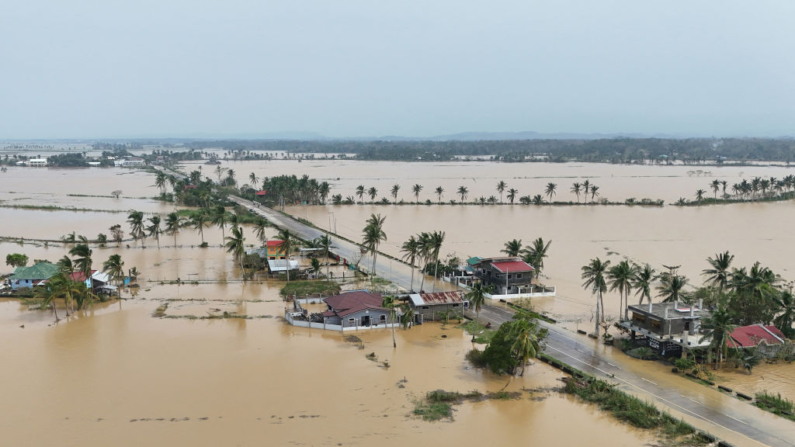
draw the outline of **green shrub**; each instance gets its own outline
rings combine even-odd
[[[679,358],[674,361],[674,365],[681,371],[685,371],[692,370],[696,365],[695,361],[690,358]]]

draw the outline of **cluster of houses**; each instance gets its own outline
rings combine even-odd
[[[268,264],[268,268],[271,273],[284,273],[299,269],[299,262],[288,257],[283,247],[283,241],[274,239],[266,241],[263,246],[255,249],[247,250],[247,255],[257,254],[261,259],[266,260]]]
[[[8,278],[7,282],[12,291],[16,291],[22,289],[32,289],[37,286],[46,284],[49,279],[58,274],[60,270],[58,266],[49,262],[40,262],[28,267],[17,267],[11,276]],[[91,270],[90,275],[87,277],[84,272],[74,272],[70,274],[70,279],[75,282],[84,282],[89,289],[96,293],[112,294],[117,292],[117,287],[110,284],[110,278],[106,273],[95,270]]]

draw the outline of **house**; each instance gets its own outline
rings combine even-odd
[[[326,298],[325,302],[329,309],[322,314],[324,324],[340,325],[344,328],[355,327],[372,327],[380,325],[386,325],[389,318],[389,310],[382,307],[383,298],[381,294],[369,292],[365,290],[347,292]]]
[[[289,270],[297,270],[299,267],[298,261],[294,260],[282,259],[268,259],[268,268],[270,272],[274,273],[285,272]]]
[[[145,162],[142,158],[136,157],[129,157],[122,159],[114,159],[114,166],[117,167],[131,168],[134,167],[141,167],[145,166]]]
[[[474,274],[484,285],[493,286],[493,295],[519,295],[532,292],[532,287],[531,283],[532,277],[533,267],[518,257],[498,257],[494,258],[484,258],[479,260],[474,266]]]
[[[660,353],[676,354],[682,352],[682,348],[701,348],[709,345],[709,340],[702,340],[703,336],[701,328],[702,320],[710,317],[712,313],[703,308],[703,303],[700,299],[697,304],[689,305],[679,302],[650,303],[646,305],[630,305],[627,309],[631,314],[630,319],[621,322],[620,325],[631,332],[633,340],[639,334],[645,337],[647,346]]]
[[[283,247],[283,241],[279,240],[268,240],[265,244],[266,253],[267,259],[283,259],[286,253]]]
[[[746,349],[753,348],[767,357],[772,357],[785,342],[786,337],[779,329],[772,325],[768,326],[757,324],[746,326],[738,327],[733,330],[726,342],[728,347],[738,349]]]
[[[409,294],[408,299],[409,306],[413,309],[415,322],[421,324],[425,321],[429,321],[444,320],[444,315],[463,314],[464,309],[468,308],[469,302],[465,298],[463,292],[459,291],[451,292]]]
[[[47,159],[39,158],[35,158],[33,159],[29,159],[28,162],[29,166],[36,167],[42,167],[47,166],[48,162],[47,163]]]
[[[57,265],[47,262],[41,262],[29,267],[17,267],[9,279],[12,290],[17,290],[21,288],[32,288],[40,283],[49,279],[57,274],[59,270]]]

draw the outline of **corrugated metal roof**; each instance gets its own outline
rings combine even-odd
[[[18,267],[10,278],[12,280],[46,280],[58,273],[58,267],[52,263],[46,262],[42,262],[29,267]]]
[[[351,291],[342,294],[329,297],[325,300],[326,304],[330,306],[336,314],[341,317],[366,309],[382,309],[381,305],[383,301],[382,295],[365,291]]]
[[[415,306],[448,304],[461,303],[463,302],[463,292],[459,291],[454,291],[452,292],[444,292],[420,294],[411,294],[409,297]]]
[[[518,273],[532,271],[535,269],[526,262],[513,260],[514,261],[496,261],[492,263],[496,269],[503,273],[507,272],[512,273]]]
[[[775,326],[749,325],[751,326],[736,327],[730,335],[731,339],[726,340],[730,347],[741,347],[745,348],[757,346],[764,341],[767,345],[780,344],[785,337]]]

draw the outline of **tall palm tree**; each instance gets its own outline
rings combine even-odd
[[[546,243],[545,244],[542,238],[536,238],[531,245],[521,250],[521,253],[524,261],[531,265],[534,269],[536,279],[538,279],[544,268],[544,259],[548,257],[547,252],[551,244],[551,240]]]
[[[214,171],[218,178],[218,183],[221,183],[221,179],[223,174],[226,170],[226,168],[222,168],[219,164]]]
[[[198,211],[199,212],[194,213],[190,220],[190,224],[193,228],[197,230],[201,237],[202,243],[203,244],[205,243],[203,233],[204,228],[208,226],[210,220],[208,216],[203,209]]]
[[[509,256],[513,257],[518,256],[522,249],[522,245],[521,240],[514,239],[509,241],[504,244],[504,249],[500,251]]]
[[[289,229],[281,229],[276,237],[276,238],[282,241],[279,247],[279,250],[284,252],[285,259],[287,267],[287,282],[289,285],[290,274],[289,265],[290,253],[292,252],[294,241],[292,234]]]
[[[219,205],[213,210],[212,220],[212,224],[219,226],[222,230],[222,240],[226,240],[225,233],[225,227],[227,223],[227,216],[225,208],[221,205]]]
[[[773,301],[777,307],[777,311],[780,312],[773,321],[774,325],[789,339],[795,338],[795,330],[792,326],[795,319],[795,300],[791,289],[789,290],[780,292],[773,297]]]
[[[602,296],[607,290],[607,285],[605,279],[605,275],[611,265],[609,260],[603,262],[598,258],[591,259],[590,263],[581,268],[582,272],[581,278],[584,280],[582,287],[587,290],[591,290],[597,297],[597,303],[595,323],[595,336],[599,339],[600,308],[601,306],[601,321],[604,321],[604,306],[602,300]]]
[[[518,190],[514,188],[512,188],[508,190],[508,194],[507,196],[509,200],[511,205],[513,205],[518,193]]]
[[[424,290],[425,271],[427,271],[427,267],[428,263],[432,256],[433,244],[431,234],[426,232],[423,232],[418,235],[417,241],[418,245],[419,256],[422,260],[421,262],[423,266],[422,271],[423,273],[421,281],[420,291]]]
[[[131,226],[131,234],[134,239],[145,237],[144,226],[143,222],[144,216],[143,212],[137,211],[132,211],[128,216],[128,222]]]
[[[479,323],[479,313],[482,307],[485,303],[486,296],[484,295],[492,293],[494,287],[485,285],[480,282],[475,282],[465,295],[465,298],[470,302],[470,307],[475,309],[476,313],[476,323]],[[473,330],[472,342],[474,342],[476,338],[476,334]]]
[[[591,201],[593,202],[595,198],[595,197],[599,196],[599,193],[598,192],[600,188],[599,187],[595,185],[591,185]]]
[[[117,281],[124,276],[124,263],[121,258],[120,254],[114,254],[109,256],[108,260],[103,263],[103,269],[102,271],[108,274],[110,281]]]
[[[435,286],[437,281],[438,273],[438,268],[439,262],[438,260],[441,248],[445,238],[445,232],[441,231],[434,231],[431,235],[430,242],[431,240],[431,252],[434,259],[434,281],[433,290],[435,293]]]
[[[397,199],[400,188],[400,185],[398,184],[394,184],[391,190],[391,194],[393,198],[393,202],[396,203],[397,203]]]
[[[717,193],[720,189],[721,183],[719,180],[715,179],[710,183],[710,186],[714,194],[714,198],[716,199],[717,197]]]
[[[728,342],[731,333],[735,327],[732,323],[730,312],[723,305],[719,305],[717,309],[708,317],[703,320],[702,325],[704,335],[700,338],[699,343],[705,340],[710,340],[710,349],[715,352],[716,368],[726,355],[728,350]]]
[[[699,205],[700,205],[704,197],[705,193],[706,192],[702,189],[698,189],[696,193],[696,199]]]
[[[628,303],[628,296],[631,292],[632,286],[632,281],[635,275],[635,267],[625,260],[610,268],[607,275],[611,292],[617,290],[620,296],[620,305],[619,318],[628,319],[626,303]]]
[[[51,278],[42,286],[34,288],[34,293],[37,298],[41,298],[42,300],[40,308],[45,309],[52,305],[56,323],[60,320],[57,313],[57,307],[55,303],[56,299],[63,296],[62,288],[66,285],[63,279],[63,275],[59,274]]]
[[[329,278],[329,251],[332,244],[332,240],[327,234],[319,236],[316,240],[318,247],[323,249],[325,253],[326,273],[326,277]]]
[[[401,251],[403,255],[402,259],[410,264],[412,273],[411,276],[410,290],[413,292],[413,282],[415,266],[416,261],[420,254],[419,249],[419,245],[417,239],[412,235],[407,241],[403,243],[401,247]]]
[[[179,215],[175,211],[167,215],[165,223],[165,230],[166,234],[172,234],[174,237],[174,245],[177,246],[177,235],[183,222]]]
[[[267,242],[267,237],[266,230],[269,224],[267,220],[263,217],[258,217],[255,223],[255,234],[258,239],[263,243]]]
[[[581,184],[578,182],[576,182],[572,184],[571,192],[575,194],[579,204],[580,198],[581,188]]]
[[[414,312],[412,307],[408,304],[404,304],[400,306],[401,312],[400,322],[405,331],[409,326],[413,321],[414,317]]]
[[[464,203],[469,192],[468,188],[464,186],[460,186],[457,191],[457,194],[461,196],[461,200],[462,204]]]
[[[702,275],[707,276],[707,281],[717,288],[720,296],[728,284],[731,276],[730,270],[734,255],[731,255],[728,250],[726,252],[716,254],[714,258],[710,257],[706,259],[711,268],[702,271]]]
[[[666,272],[660,275],[660,284],[657,288],[658,292],[658,296],[663,298],[663,302],[672,302],[681,301],[684,297],[684,289],[688,284],[689,280],[684,276],[668,272]]]
[[[500,195],[500,202],[503,203],[503,193],[507,187],[507,183],[506,182],[502,180],[498,182],[496,189]]]
[[[371,202],[374,202],[374,200],[378,193],[376,188],[375,187],[371,187],[368,191],[368,195],[370,196],[371,200]]]
[[[550,203],[551,202],[554,195],[556,195],[556,189],[557,185],[555,183],[549,182],[551,183],[548,183],[545,190],[545,196],[546,194],[549,198]]]
[[[440,186],[436,188],[435,192],[437,196],[438,202],[440,205],[441,203],[441,199],[443,195],[444,191],[443,187],[441,186]]]
[[[582,184],[584,195],[585,200],[587,201],[587,197],[588,197],[591,185],[591,184],[589,180],[585,180]]]
[[[231,236],[225,238],[226,242],[225,246],[228,253],[232,253],[234,259],[239,263],[242,272],[244,269],[243,264],[243,260],[245,256],[245,239],[242,228],[238,227],[232,227]]]
[[[91,274],[92,260],[92,250],[85,244],[78,244],[69,251],[70,256],[77,257],[74,261],[74,268],[78,271],[83,273],[86,279],[90,278]]]
[[[396,311],[399,306],[394,296],[383,296],[382,301],[382,307],[389,311],[389,318],[392,325],[393,348],[396,348],[395,329],[394,325],[396,318]]]
[[[163,232],[160,225],[161,223],[161,218],[156,215],[148,219],[150,225],[146,229],[149,236],[153,236],[156,240],[158,249],[159,249],[159,236]]]
[[[155,184],[155,186],[159,189],[163,194],[167,183],[167,178],[166,174],[161,171],[158,171],[156,175]]]
[[[75,267],[71,259],[67,256],[63,256],[57,263],[59,273],[49,280],[54,281],[56,285],[54,289],[63,296],[65,303],[66,316],[70,316],[70,307],[73,303],[73,290],[75,289],[72,278],[72,275],[75,271]],[[71,255],[82,255],[77,252]],[[79,251],[83,252],[86,250],[81,248]]]
[[[259,180],[260,180],[254,172],[253,172],[249,174],[249,179],[251,186],[252,184],[252,188],[256,190],[258,188]]]
[[[419,196],[419,195],[423,188],[423,186],[418,184],[415,184],[412,188],[413,193],[415,196],[415,204],[418,204]]]
[[[640,294],[639,304],[642,304],[645,298],[650,302],[652,301],[651,296],[651,285],[657,278],[656,271],[648,263],[643,266],[635,266],[635,274],[632,282],[632,286],[636,291],[636,296]]]
[[[509,336],[513,341],[511,349],[516,355],[519,362],[522,366],[522,371],[520,377],[524,375],[526,365],[530,358],[535,358],[541,350],[540,341],[536,329],[536,325],[527,319],[523,318],[515,321]]]
[[[365,188],[363,185],[359,185],[356,189],[356,194],[361,202],[365,193]]]
[[[372,268],[371,272],[372,276],[376,276],[376,266],[378,250],[380,243],[387,240],[387,236],[383,230],[383,225],[385,221],[386,217],[381,217],[381,215],[371,214],[371,218],[367,220],[366,225],[363,231],[363,241],[362,245],[366,248],[367,252],[371,254],[373,258],[372,263]]]

